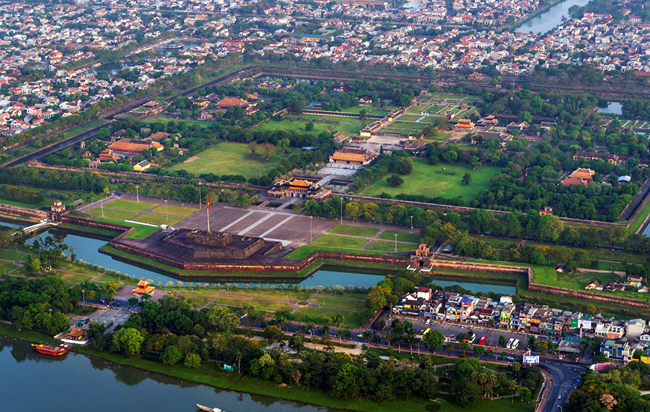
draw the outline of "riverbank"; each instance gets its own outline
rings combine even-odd
[[[221,372],[216,369],[216,363],[210,362],[197,369],[191,369],[180,364],[172,366],[166,366],[156,361],[144,359],[148,355],[126,358],[116,353],[94,350],[87,347],[73,347],[74,352],[103,359],[114,363],[152,372],[221,389],[267,396],[320,406],[362,412],[391,412],[397,410],[423,410],[430,401],[420,398],[413,398],[406,400],[378,403],[365,399],[343,399],[330,397],[326,392],[303,387],[281,386],[269,381],[238,374]],[[0,335],[14,338],[33,343],[54,343],[53,339],[41,333],[32,331],[19,331],[8,325],[0,323]]]

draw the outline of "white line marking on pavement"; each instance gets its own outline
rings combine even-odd
[[[262,237],[263,238],[281,226],[287,222],[291,219],[297,215],[291,215],[285,219],[258,237]]]
[[[267,215],[260,219],[259,220],[243,230],[244,231],[239,232],[239,235],[243,235],[252,229],[256,227],[265,221],[274,216],[274,214],[272,213],[268,213]]]
[[[236,224],[257,211],[252,211],[234,221],[228,225],[224,227],[221,228],[221,231],[224,231]]]

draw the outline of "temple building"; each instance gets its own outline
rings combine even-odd
[[[109,148],[115,155],[123,157],[129,157],[140,154],[146,149],[154,149],[159,152],[163,150],[164,146],[156,141],[146,140],[138,140],[125,138],[111,144]]]
[[[284,198],[293,197],[320,200],[320,201],[329,199],[331,196],[331,191],[323,188],[317,183],[299,179],[293,178],[288,180],[283,180],[276,182],[273,186],[267,193],[270,197],[277,198]]]
[[[150,296],[153,296],[155,287],[151,286],[150,286],[149,282],[142,280],[141,280],[133,291],[133,295],[137,297],[141,297],[146,294]]]
[[[364,166],[368,164],[378,156],[377,153],[364,149],[352,148],[344,148],[330,156],[330,163],[335,165],[354,166]]]

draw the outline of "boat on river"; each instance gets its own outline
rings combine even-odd
[[[67,345],[62,345],[54,346],[42,344],[32,344],[36,352],[47,355],[54,356],[62,356],[66,354],[69,348]]]
[[[202,411],[209,412],[226,412],[218,408],[212,408],[197,404],[198,409]]]

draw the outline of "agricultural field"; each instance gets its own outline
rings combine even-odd
[[[247,178],[256,177],[267,174],[279,164],[283,156],[280,152],[276,152],[268,161],[259,154],[254,158],[250,156],[247,145],[242,143],[221,142],[216,145],[181,163],[172,166],[169,170],[185,170],[196,175],[211,173],[218,175],[241,175]]]
[[[471,169],[463,165],[445,165],[441,164],[433,166],[429,165],[423,160],[415,159],[411,175],[401,176],[405,182],[399,187],[390,187],[385,179],[377,181],[363,189],[359,194],[365,196],[377,196],[384,192],[394,196],[400,194],[422,195],[430,197],[440,196],[447,198],[454,198],[462,195],[466,201],[474,199],[480,191],[488,188],[492,177],[500,173],[501,169],[497,167],[481,166],[475,169]],[[462,177],[468,171],[472,177],[471,183],[467,185],[462,184]]]

